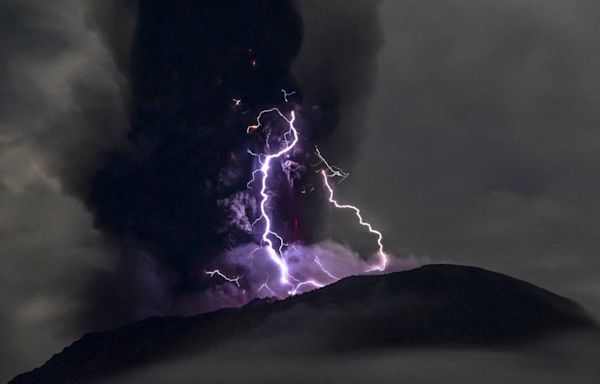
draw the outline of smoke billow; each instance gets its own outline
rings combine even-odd
[[[151,315],[193,313],[246,300],[236,285],[207,277],[205,270],[220,264],[235,274],[248,272],[244,250],[256,242],[257,230],[248,227],[257,215],[255,191],[247,191],[246,184],[257,160],[246,153],[247,148],[258,150],[266,138],[244,134],[261,109],[274,106],[298,111],[304,152],[296,153],[277,171],[276,178],[282,189],[274,208],[281,213],[275,225],[292,240],[310,247],[336,235],[327,217],[325,196],[311,191],[312,145],[333,139],[348,100],[364,100],[369,76],[341,76],[334,67],[369,74],[372,68],[357,69],[372,60],[379,39],[369,40],[339,53],[337,62],[321,48],[318,62],[307,61],[318,44],[347,37],[345,44],[359,35],[377,36],[376,4],[362,5],[362,12],[346,12],[343,17],[369,20],[358,35],[349,23],[336,30],[316,32],[313,17],[325,17],[316,23],[333,25],[335,9],[327,4],[317,13],[310,2],[272,1],[86,1],[64,0],[47,3],[26,1],[4,1],[0,7],[3,33],[0,102],[0,203],[3,213],[1,252],[6,256],[2,273],[2,339],[0,376],[7,377],[40,364],[49,355],[85,331],[108,327]],[[257,272],[247,281],[248,298],[257,291],[267,275]],[[264,124],[277,131],[281,122],[268,117]],[[321,75],[327,74],[328,81],[317,87]],[[286,104],[281,89],[291,91]]]
[[[227,263],[232,250],[260,240],[252,224],[257,218],[257,194],[246,185],[259,160],[245,153],[247,148],[260,152],[260,146],[276,145],[281,123],[270,117],[265,117],[264,134],[252,137],[245,134],[245,128],[254,122],[259,110],[276,106],[285,111],[299,110],[302,147],[273,171],[275,226],[290,241],[309,244],[338,236],[326,215],[326,201],[323,194],[304,192],[318,182],[311,166],[313,145],[334,138],[337,124],[348,117],[340,111],[346,107],[358,114],[369,87],[372,57],[381,43],[376,14],[377,4],[345,4],[343,22],[333,22],[339,15],[337,6],[285,1],[193,2],[162,2],[139,1],[130,52],[118,40],[119,29],[113,30],[107,17],[117,12],[109,6],[99,7],[95,23],[110,46],[120,68],[126,68],[130,94],[127,145],[113,153],[93,175],[86,201],[94,214],[97,225],[121,252],[115,271],[97,276],[91,285],[95,305],[88,318],[101,324],[125,321],[152,314],[192,313],[230,304],[227,298],[215,305],[215,297],[240,296],[214,292],[238,288],[208,277],[203,271]],[[352,135],[361,127],[356,123],[340,136],[345,149],[356,145]],[[251,276],[243,262],[234,270]],[[264,280],[262,276],[250,279],[249,285]],[[330,45],[335,42],[338,48],[334,57]],[[360,31],[354,30],[355,20],[362,26]],[[324,74],[328,80],[319,83]]]
[[[145,315],[149,292],[161,286],[160,300],[154,303],[153,313],[178,313],[179,301],[208,289],[213,282],[193,272],[203,268],[225,249],[229,235],[222,230],[222,205],[243,189],[252,159],[243,158],[244,128],[254,117],[254,111],[279,100],[281,85],[291,86],[289,67],[299,47],[301,31],[297,13],[287,1],[250,1],[230,3],[141,1],[138,5],[136,27],[129,60],[117,60],[127,64],[131,98],[129,109],[129,125],[126,148],[114,153],[97,171],[92,179],[87,201],[95,216],[97,225],[121,250],[116,273],[100,276],[94,281],[92,289],[99,305],[93,310],[118,315],[117,322]],[[234,98],[243,99],[242,108],[235,108]],[[100,319],[94,312],[89,318]],[[153,267],[145,268],[149,259]],[[124,51],[114,48],[116,54]]]
[[[89,328],[79,323],[80,314],[96,305],[84,287],[88,280],[102,271],[111,269],[113,251],[96,228],[82,201],[89,188],[90,177],[105,160],[108,153],[123,145],[128,125],[126,120],[127,82],[102,38],[90,27],[95,16],[88,1],[64,0],[49,2],[8,0],[0,3],[0,28],[2,35],[0,71],[0,189],[0,253],[2,257],[0,300],[0,382],[21,371],[33,368]],[[120,39],[122,46],[128,46],[127,32],[133,26],[128,22],[124,22]]]
[[[377,70],[377,56],[384,42],[383,32],[379,18],[381,0],[355,0],[303,1],[295,1],[302,16],[304,28],[303,44],[297,59],[294,63],[292,70],[303,91],[306,105],[317,115],[311,122],[316,128],[319,140],[324,149],[335,159],[343,159],[346,166],[352,163],[354,154],[364,136],[367,121],[368,101],[374,89]]]

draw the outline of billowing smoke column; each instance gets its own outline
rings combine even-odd
[[[379,45],[376,3],[355,0],[328,2],[300,2],[288,0],[183,1],[138,0],[131,51],[120,45],[119,28],[106,27],[106,35],[129,86],[127,144],[104,157],[84,194],[97,226],[120,252],[113,266],[99,271],[89,287],[90,312],[85,326],[89,328],[106,327],[152,315],[190,314],[243,304],[254,297],[283,297],[326,284],[348,275],[383,269],[385,258],[376,233],[371,233],[352,209],[335,207],[335,188],[348,175],[325,160],[314,144],[323,144],[338,162],[348,163],[327,141],[338,126],[341,108],[360,114],[360,103],[368,94],[372,59]],[[362,131],[358,117],[344,129],[344,140],[338,146],[351,153],[355,144],[348,139]],[[362,251],[363,257],[338,241],[351,241],[357,232],[376,247]],[[330,225],[332,217],[354,222],[352,233],[336,232],[339,226]],[[299,8],[309,19],[301,20]],[[304,35],[306,44],[298,57]],[[349,3],[356,11],[346,10]]]

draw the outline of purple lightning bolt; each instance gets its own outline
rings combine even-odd
[[[284,137],[286,137],[285,146],[275,153],[267,155],[263,155],[262,161],[259,161],[261,165],[259,169],[253,171],[253,180],[258,171],[261,175],[261,186],[260,193],[261,197],[260,206],[261,216],[257,220],[265,220],[265,225],[261,240],[261,244],[266,244],[266,250],[273,262],[278,266],[280,273],[280,282],[288,285],[290,276],[288,266],[283,254],[283,247],[286,245],[281,236],[271,229],[271,219],[267,211],[267,205],[269,198],[267,191],[267,183],[272,160],[280,158],[290,152],[298,142],[299,137],[298,132],[294,125],[295,117],[294,111],[291,112],[291,117],[287,118],[278,108],[271,108],[260,112],[257,118],[257,123],[248,127],[247,132],[252,132],[258,130],[261,126],[261,119],[264,114],[269,113],[276,113],[288,123],[289,128]],[[279,243],[278,251],[276,251],[270,236],[274,236]],[[291,135],[291,142],[287,139]]]
[[[315,152],[318,158],[319,158],[319,162],[312,165],[317,166],[323,164],[329,172],[326,177],[340,177],[338,184],[344,181],[350,174],[344,171],[339,167],[330,165],[327,161],[322,155],[318,147],[315,145]]]
[[[278,271],[280,286],[275,285],[270,288],[268,274],[266,280],[259,286],[256,292],[266,291],[274,296],[294,295],[312,289],[322,287],[341,278],[325,268],[318,256],[314,256],[313,261],[326,276],[327,282],[322,282],[308,276],[298,279],[290,269],[286,257],[295,247],[286,243],[281,235],[275,232],[272,227],[272,210],[269,199],[268,187],[274,160],[284,161],[299,142],[299,133],[294,124],[296,119],[294,110],[288,117],[277,108],[272,108],[261,111],[256,118],[256,124],[247,126],[247,133],[257,132],[262,126],[262,119],[265,114],[274,113],[287,122],[288,128],[280,137],[279,149],[272,153],[269,144],[270,130],[266,134],[265,153],[257,153],[247,150],[250,155],[257,158],[259,167],[252,171],[251,179],[246,186],[251,190],[255,183],[260,183],[260,216],[252,223],[252,227],[263,220],[264,225],[259,246],[250,253],[250,268],[256,251],[264,249]],[[366,269],[366,272],[379,271],[385,270],[388,262],[388,257],[384,251],[382,243],[383,239],[382,233],[374,229],[370,223],[364,221],[360,210],[352,205],[338,203],[334,197],[334,192],[329,183],[329,178],[338,178],[338,184],[344,180],[350,175],[338,167],[330,164],[322,155],[318,148],[316,148],[318,163],[312,166],[320,166],[320,172],[323,178],[324,185],[329,194],[329,202],[339,209],[351,209],[358,219],[359,224],[367,228],[369,232],[377,236],[378,252],[379,259],[378,263]],[[217,270],[205,272],[212,277],[216,275],[228,282],[233,283],[240,287],[239,279],[243,276],[230,277]],[[292,94],[282,90],[285,98]]]
[[[315,256],[314,261],[325,274],[335,281],[339,280],[340,278],[329,271],[323,266],[318,256]]]
[[[293,95],[297,92],[295,91],[288,92],[284,89],[281,89],[281,91],[283,94],[283,95],[285,102],[289,102],[288,97]]]
[[[257,292],[259,292],[264,289],[271,293],[272,296],[277,297],[277,294],[270,288],[268,284],[269,277],[268,274],[265,280],[259,287],[257,290]]]
[[[204,272],[212,278],[215,274],[219,276],[225,280],[229,282],[235,283],[238,287],[240,287],[239,280],[241,276],[238,276],[234,278],[229,277],[221,272],[219,271],[221,270],[215,269],[217,270],[210,271],[206,271]]]
[[[344,204],[339,204],[334,198],[334,192],[328,181],[328,175],[325,170],[321,170],[325,187],[327,188],[329,195],[328,199],[336,208],[343,209],[348,209],[353,210],[361,226],[365,226],[369,232],[374,234],[377,236],[378,252],[380,259],[379,263],[367,269],[366,272],[379,271],[384,271],[386,267],[388,260],[387,256],[384,252],[382,241],[383,241],[383,235],[372,227],[369,223],[364,221],[360,211],[358,208],[352,205]]]

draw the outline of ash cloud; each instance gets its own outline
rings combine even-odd
[[[46,310],[62,302],[69,302],[54,323],[65,324],[41,351],[54,351],[81,332],[109,327],[150,315],[191,313],[215,308],[215,298],[228,296],[230,287],[206,277],[204,270],[222,256],[226,247],[235,247],[254,239],[256,234],[248,233],[248,217],[256,218],[251,197],[243,195],[254,160],[247,156],[244,129],[255,117],[255,111],[282,103],[281,88],[297,91],[289,96],[291,109],[303,103],[302,88],[308,89],[308,97],[321,100],[318,112],[304,120],[306,145],[331,133],[339,111],[337,101],[361,97],[355,91],[336,96],[335,103],[324,105],[333,88],[311,89],[310,72],[326,70],[327,62],[320,62],[317,67],[301,64],[304,84],[297,83],[290,69],[298,53],[310,50],[316,38],[301,47],[304,26],[312,16],[288,1],[243,1],[234,5],[206,2],[111,1],[101,2],[63,0],[52,5],[10,1],[3,4],[4,49],[2,103],[2,156],[0,166],[5,206],[14,206],[18,213],[6,216],[6,238],[27,222],[24,232],[38,235],[41,243],[33,250],[22,241],[4,241],[9,263],[22,275],[39,268],[47,272],[46,259],[55,266],[39,280],[51,294],[47,302],[38,298],[40,290],[23,290],[29,279],[6,277],[9,297],[15,290],[27,292],[5,301],[3,313],[20,312],[23,305]],[[304,223],[292,235],[310,242],[330,237],[313,224],[322,221],[323,197],[315,194],[303,197],[281,217],[281,226],[300,216]],[[299,156],[284,164],[279,177],[294,180],[281,202],[283,208],[306,184],[300,176],[311,159]],[[5,332],[17,334],[26,326],[8,314],[2,321]],[[34,356],[23,355],[18,366],[21,371],[39,363],[41,354]],[[51,235],[68,228],[73,236],[59,241]],[[35,198],[54,205],[34,205]],[[25,250],[27,264],[17,262]],[[5,350],[18,349],[18,339]],[[233,208],[243,202],[246,213]],[[312,129],[313,122],[328,121]],[[242,99],[237,107],[232,99]],[[53,220],[55,214],[66,220]]]
[[[218,206],[223,210],[225,215],[222,231],[231,231],[232,228],[239,230],[250,235],[253,232],[252,223],[260,217],[257,200],[247,191],[241,191],[235,193],[229,197],[224,198],[217,201]]]
[[[379,15],[382,0],[357,0],[305,1],[299,0],[295,2],[302,16],[304,33],[301,49],[292,69],[304,95],[305,113],[312,118],[311,125],[315,127],[316,140],[331,157],[349,168],[354,162],[354,156],[360,142],[364,137],[367,122],[368,100],[374,90],[377,70],[377,56],[384,43],[384,38]]]
[[[104,160],[107,153],[123,144],[127,128],[125,105],[127,96],[125,80],[99,36],[88,26],[89,12],[86,2],[62,0],[54,2],[20,1],[5,1],[0,6],[2,37],[0,71],[0,185],[0,253],[2,257],[0,300],[0,381],[4,381],[19,372],[35,367],[87,329],[78,321],[91,305],[86,287],[87,280],[98,273],[112,268],[112,249],[94,226],[93,219],[81,200],[89,188],[89,177]]]
[[[257,194],[246,192],[246,185],[258,160],[245,153],[247,147],[259,152],[257,145],[277,145],[281,121],[266,115],[263,128],[267,135],[257,140],[245,134],[245,128],[252,123],[261,109],[279,106],[285,110],[300,109],[303,151],[295,151],[291,158],[273,168],[272,207],[278,213],[272,224],[289,242],[314,243],[330,237],[341,240],[353,231],[335,231],[331,215],[324,215],[328,204],[321,193],[301,194],[305,185],[318,183],[311,166],[310,152],[315,143],[333,139],[336,130],[352,135],[360,130],[361,116],[340,114],[345,109],[360,113],[369,90],[373,69],[366,70],[381,43],[376,13],[377,3],[344,2],[344,13],[340,16],[341,2],[317,6],[308,2],[274,1],[247,1],[231,3],[142,1],[138,3],[136,28],[129,60],[119,57],[124,52],[112,30],[102,32],[122,68],[127,64],[130,89],[129,128],[125,148],[113,153],[94,174],[86,201],[95,216],[97,226],[116,244],[120,253],[116,274],[98,275],[91,285],[94,301],[99,305],[86,318],[98,325],[128,321],[139,318],[148,304],[147,292],[163,287],[156,306],[165,314],[191,313],[215,308],[214,299],[208,299],[219,284],[202,273],[207,269],[218,267],[225,249],[261,239],[251,225],[257,218]],[[98,26],[102,27],[111,11],[103,8],[98,12]],[[334,138],[349,150],[357,138],[348,139]],[[354,120],[352,129],[341,129],[345,117]],[[357,16],[362,28],[359,32],[352,29]],[[281,88],[288,90],[289,104],[284,102]],[[330,45],[335,41],[337,56],[331,56]],[[325,73],[331,82],[318,82]],[[149,259],[152,269],[140,268]],[[371,254],[371,246],[364,246],[365,254]]]
[[[112,313],[115,324],[143,317],[149,301],[148,292],[160,287],[161,291],[156,305],[162,314],[192,313],[213,308],[191,303],[193,297],[211,289],[214,284],[203,272],[208,265],[214,265],[225,248],[252,240],[249,215],[255,216],[255,198],[244,192],[255,160],[245,152],[249,142],[245,130],[261,109],[281,104],[281,87],[294,88],[289,68],[299,48],[302,35],[300,20],[293,5],[289,1],[188,2],[139,1],[137,10],[136,27],[129,59],[116,61],[127,65],[130,90],[129,126],[126,147],[112,154],[93,175],[86,201],[95,216],[97,226],[116,244],[120,251],[116,274],[99,276],[90,284],[97,307],[87,318],[110,322],[101,313]],[[115,43],[114,32],[107,31],[105,40]],[[124,50],[113,43],[115,56]],[[151,269],[143,268],[144,263],[150,263]],[[132,281],[129,276],[140,276]]]

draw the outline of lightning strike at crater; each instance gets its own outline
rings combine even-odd
[[[346,204],[341,204],[336,201],[334,197],[334,192],[328,181],[329,177],[326,170],[321,170],[324,184],[329,194],[328,201],[334,205],[337,209],[348,209],[353,211],[358,220],[359,224],[367,228],[369,232],[377,236],[378,251],[377,253],[380,259],[378,263],[368,268],[365,272],[380,271],[384,271],[388,262],[388,258],[384,251],[383,244],[382,245],[383,237],[382,233],[374,229],[370,223],[364,221],[360,209],[355,206]]]
[[[249,272],[251,268],[261,268],[259,264],[253,267],[253,260],[260,250],[266,257],[267,262],[275,268],[278,280],[269,284],[269,277],[256,288],[255,293],[266,292],[273,296],[279,297],[292,296],[312,289],[319,288],[336,281],[349,272],[336,273],[341,264],[337,264],[335,272],[325,267],[318,254],[310,257],[319,270],[309,267],[310,260],[292,244],[286,243],[283,236],[273,228],[274,218],[276,214],[272,200],[278,193],[270,188],[278,183],[272,180],[277,175],[274,168],[277,163],[286,174],[288,183],[294,183],[287,167],[294,163],[290,158],[293,151],[299,147],[299,132],[295,125],[296,119],[295,110],[286,115],[278,108],[271,108],[260,111],[254,123],[247,126],[246,132],[263,136],[263,152],[257,152],[247,149],[248,154],[256,158],[257,166],[251,173],[251,177],[246,186],[250,191],[258,190],[259,200],[259,214],[251,224],[251,228],[262,222],[258,246],[249,254],[250,263],[246,267]],[[368,266],[363,272],[384,271],[388,262],[388,257],[384,251],[382,234],[369,223],[364,221],[361,211],[356,206],[338,203],[334,196],[334,191],[328,180],[335,179],[339,184],[349,177],[349,173],[327,161],[316,145],[315,151],[318,161],[311,166],[317,167],[328,195],[328,201],[337,208],[353,211],[360,225],[377,237],[378,254],[379,260],[375,265]],[[282,129],[269,127],[264,128],[263,121],[267,114],[271,114],[285,122],[286,128]],[[245,276],[230,277],[217,270],[205,272],[212,277],[216,275],[228,282],[234,283],[240,288],[240,278]],[[304,193],[315,190],[316,185],[308,184],[299,192]],[[285,101],[296,92],[288,92],[282,89]],[[295,262],[288,266],[288,257]],[[315,279],[315,273],[320,277]]]
[[[261,214],[258,220],[262,220],[265,222],[264,229],[261,239],[261,244],[266,246],[266,251],[273,262],[278,266],[280,274],[280,282],[283,284],[288,284],[290,278],[288,266],[283,253],[285,243],[282,237],[272,230],[272,221],[267,208],[269,200],[269,196],[267,192],[267,187],[271,166],[271,162],[275,159],[281,158],[290,152],[295,147],[298,142],[299,138],[298,132],[294,125],[295,117],[295,112],[291,111],[291,115],[288,119],[278,108],[271,108],[260,112],[257,118],[256,124],[248,126],[247,133],[256,131],[262,126],[261,119],[265,113],[275,113],[288,123],[288,130],[284,136],[291,137],[291,141],[285,139],[285,145],[278,151],[271,154],[263,155],[262,161],[259,161],[261,165],[257,170],[253,171],[253,180],[257,173],[260,173],[260,194],[261,198],[260,203],[260,210]],[[273,241],[270,237],[275,237],[279,243],[276,251]]]

